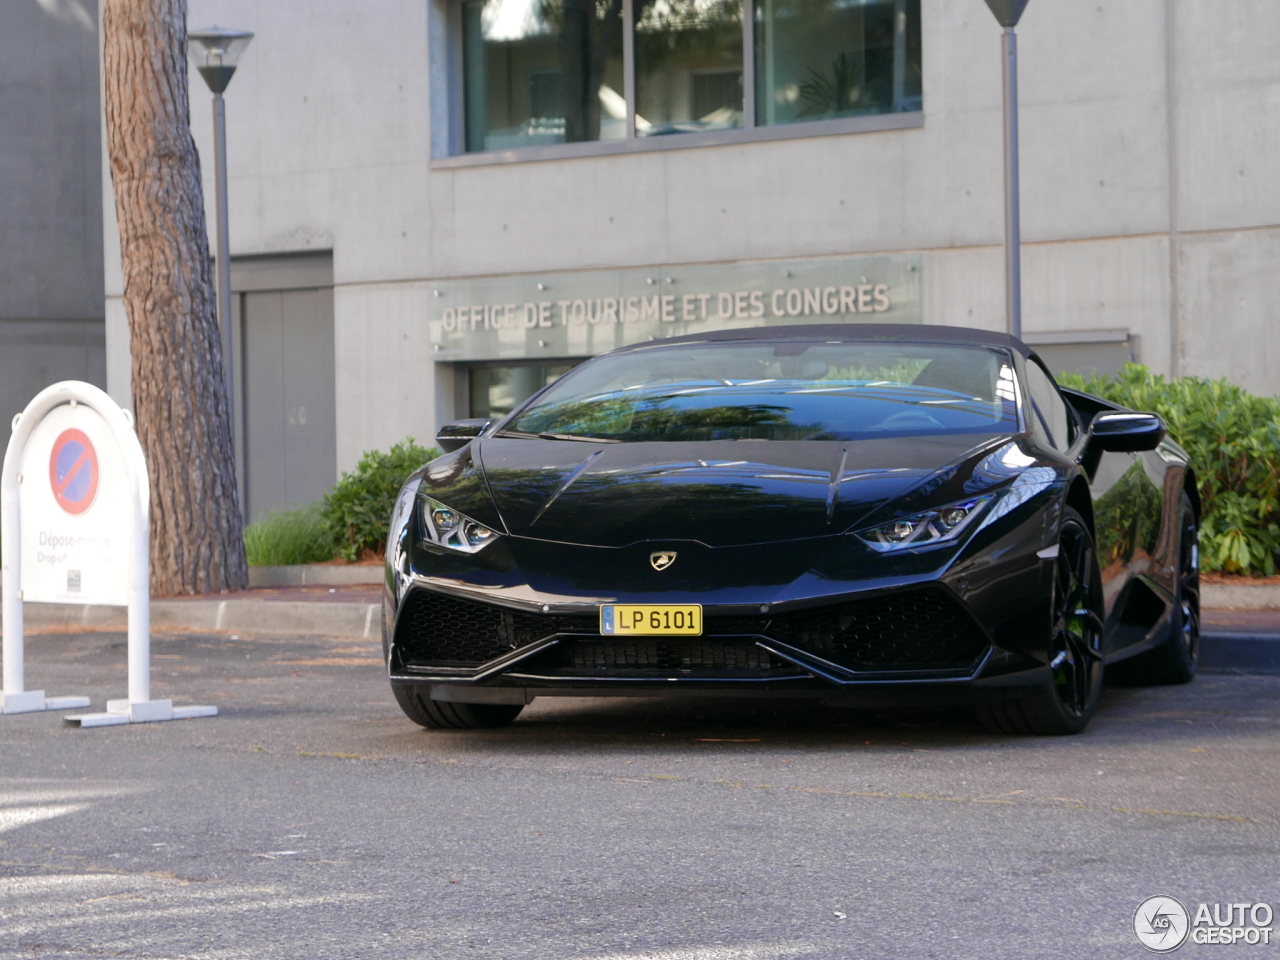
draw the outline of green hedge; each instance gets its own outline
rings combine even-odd
[[[333,540],[319,504],[315,503],[293,510],[270,512],[244,529],[243,537],[247,560],[250,566],[283,565],[322,562],[333,559],[335,555]]]
[[[355,561],[368,554],[379,554],[384,550],[388,524],[396,496],[409,474],[438,455],[437,449],[419,447],[411,437],[384,452],[372,451],[365,454],[352,472],[345,474],[323,500],[297,509],[269,513],[245,528],[243,535],[248,562],[252,566],[322,562],[338,558]]]
[[[323,501],[322,510],[337,554],[350,562],[357,560],[368,552],[380,554],[385,546],[388,525],[396,496],[405,480],[412,472],[439,455],[437,449],[419,447],[411,436],[386,452],[372,451],[365,453],[353,472],[345,473]]]
[[[1280,398],[1255,396],[1224,380],[1212,381],[1190,376],[1170,381],[1152,373],[1144,366],[1130,363],[1114,376],[1095,376],[1087,380],[1078,374],[1064,373],[1057,378],[1063,386],[1087,392],[1135,410],[1158,413],[1165,421],[1170,436],[1188,452],[1196,470],[1203,506],[1201,529],[1201,566],[1204,571],[1273,576],[1280,547]]]

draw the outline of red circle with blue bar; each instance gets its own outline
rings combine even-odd
[[[54,443],[50,458],[49,467],[51,490],[59,506],[68,513],[75,515],[84,513],[93,503],[97,492],[99,477],[99,467],[95,449],[89,439],[82,431],[72,428],[62,432]]]

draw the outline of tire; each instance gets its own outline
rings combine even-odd
[[[1172,629],[1171,636],[1157,647],[1120,664],[1126,681],[1140,685],[1163,685],[1184,684],[1193,680],[1197,672],[1200,649],[1200,594],[1198,548],[1198,525],[1190,498],[1184,490],[1182,495],[1179,533],[1177,594],[1170,620]]]
[[[408,718],[423,727],[434,730],[489,729],[506,726],[515,720],[523,708],[524,704],[480,704],[451,702],[431,699],[425,693],[426,688],[420,685],[393,683],[392,689],[399,706]]]
[[[1051,603],[1052,627],[1048,656],[1054,679],[1017,699],[977,707],[979,719],[991,733],[1025,735],[1071,735],[1083,731],[1095,711],[1103,683],[1102,637],[1103,633],[1101,577],[1093,541],[1083,517],[1071,507],[1064,507]]]

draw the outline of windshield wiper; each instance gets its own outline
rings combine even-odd
[[[500,437],[523,439],[541,439],[591,442],[596,443],[621,443],[618,439],[589,436],[547,432],[534,433],[512,430],[501,430],[493,436]]]
[[[543,432],[536,435],[540,438],[554,440],[579,441],[598,443],[620,443],[620,440],[613,438],[605,438],[583,435],[578,435]]]
[[[525,439],[534,439],[539,438],[537,434],[519,431],[509,430],[503,430],[495,433],[494,436],[499,437]]]

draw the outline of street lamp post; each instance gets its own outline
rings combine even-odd
[[[1006,310],[1009,333],[1018,338],[1022,337],[1021,306],[1020,216],[1019,148],[1018,139],[1017,39],[1015,28],[1030,0],[985,0],[1003,29],[1002,41],[1004,137],[1005,185],[1005,234]]]
[[[189,52],[193,63],[213,94],[214,148],[216,195],[217,247],[216,303],[218,326],[221,334],[225,377],[233,441],[237,432],[233,371],[233,343],[230,304],[229,224],[227,193],[226,129],[224,92],[233,77],[239,60],[254,35],[247,31],[214,27],[206,30],[188,31]]]

